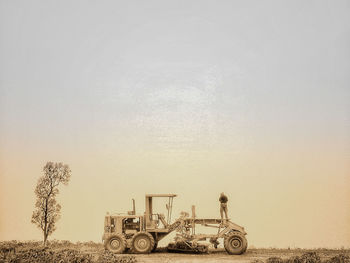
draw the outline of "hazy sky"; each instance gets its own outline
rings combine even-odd
[[[59,200],[62,206],[62,217],[52,238],[76,241],[101,240],[105,211],[126,211],[131,209],[131,198],[135,198],[138,213],[144,213],[144,193],[176,193],[174,217],[196,205],[199,217],[219,217],[219,193],[224,191],[229,197],[229,214],[233,221],[245,227],[249,244],[258,247],[333,247],[350,246],[350,1],[345,1],[128,1],[0,1],[0,240],[19,239],[41,239],[41,233],[30,221],[35,201],[34,187],[46,161],[59,161],[69,164],[72,170],[71,183],[61,189]]]

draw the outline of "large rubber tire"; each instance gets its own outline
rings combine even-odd
[[[248,242],[246,242],[246,244],[244,248],[243,253],[245,253],[247,249],[248,245]]]
[[[154,247],[155,243],[154,239],[151,234],[150,234],[146,232],[140,232],[136,234],[135,234],[132,239],[132,249],[134,253],[145,254],[150,253]]]
[[[106,249],[111,252],[114,253],[120,254],[125,252],[127,245],[126,239],[124,235],[120,234],[115,234],[106,239],[104,244]]]
[[[244,253],[247,247],[247,241],[244,235],[244,234],[241,233],[237,231],[236,231],[229,233],[224,239],[224,247],[228,254],[239,255]]]

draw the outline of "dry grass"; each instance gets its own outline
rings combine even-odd
[[[166,248],[158,248],[155,253],[148,255],[125,254],[121,255],[117,255],[106,251],[101,243],[87,242],[82,242],[72,243],[68,241],[58,241],[54,240],[49,242],[46,248],[42,246],[42,242],[33,241],[23,242],[16,241],[4,242],[0,242],[0,263],[27,263],[31,262],[44,263],[54,262],[61,263],[71,262],[80,263],[93,263],[97,262],[106,263],[110,263],[114,262],[119,263],[150,262],[154,263],[173,262],[179,263],[188,262],[232,262],[271,263],[350,263],[350,250],[318,249],[314,250],[292,249],[248,249],[245,254],[236,256],[227,254],[223,248],[215,250],[210,250],[210,254],[196,254],[167,253]]]
[[[269,257],[266,261],[266,263],[350,263],[350,257],[347,255],[341,253],[330,258],[327,258],[323,260],[322,261],[318,253],[314,251],[310,252],[308,252],[303,254],[300,256],[292,256],[283,260],[281,257]]]
[[[61,263],[92,263],[96,262],[107,263],[136,263],[136,258],[131,255],[116,255],[104,250],[103,245],[92,242],[76,243],[72,243],[68,241],[53,241],[49,242],[47,247],[43,247],[41,242],[32,241],[24,242],[11,241],[9,242],[0,242],[0,263],[30,263],[34,262],[41,263],[50,263],[54,262]]]

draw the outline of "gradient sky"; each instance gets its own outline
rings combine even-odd
[[[249,244],[258,247],[350,247],[350,1],[163,1],[9,1],[0,1],[0,240],[21,239],[41,239],[41,233],[30,221],[35,201],[34,188],[47,160],[68,163],[73,171],[69,186],[61,188],[59,200],[62,206],[62,217],[52,238],[76,241],[101,241],[105,211],[126,211],[131,209],[131,197],[136,199],[137,212],[144,213],[144,193],[176,193],[180,195],[175,201],[174,217],[196,205],[198,217],[219,217],[218,193],[224,191],[229,197],[229,214],[233,221],[247,228]]]

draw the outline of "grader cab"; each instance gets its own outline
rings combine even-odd
[[[133,199],[133,210],[125,214],[105,215],[104,233],[102,238],[106,249],[115,253],[123,253],[129,249],[136,253],[148,253],[152,252],[157,248],[158,242],[173,231],[177,232],[174,242],[168,245],[168,252],[174,251],[208,253],[209,243],[204,243],[207,239],[216,249],[219,243],[218,239],[223,238],[226,251],[230,254],[241,254],[245,252],[247,248],[247,241],[245,237],[246,233],[243,227],[233,223],[229,220],[221,221],[221,219],[209,218],[201,219],[196,217],[194,205],[192,208],[192,215],[190,218],[188,213],[183,212],[180,217],[171,223],[173,200],[176,194],[147,194],[145,197],[145,213],[142,215],[137,215],[135,209],[135,203]],[[167,215],[153,212],[153,198],[167,198],[166,208],[167,210]],[[196,225],[208,227],[213,227],[218,229],[217,234],[196,234]]]

